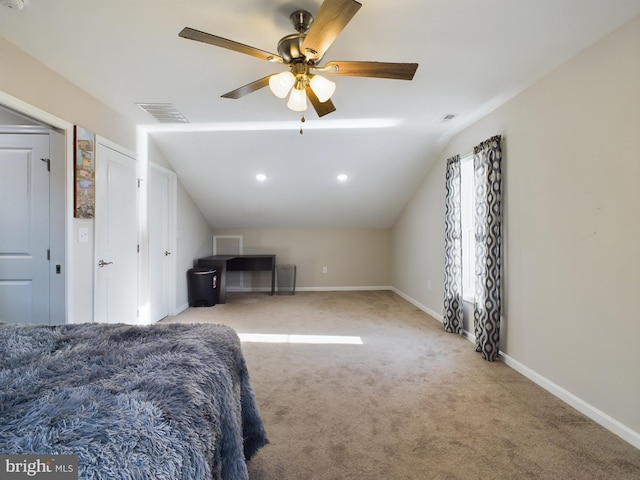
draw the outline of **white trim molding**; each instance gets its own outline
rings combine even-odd
[[[360,286],[338,287],[301,287],[295,286],[295,292],[320,292],[343,291],[386,291],[393,290],[393,288],[389,286]],[[243,293],[260,292],[270,293],[272,288],[264,286],[266,287],[227,287],[227,292],[232,292],[236,293],[239,292]],[[277,284],[275,287],[275,293],[279,292]],[[284,291],[288,293],[288,289]]]
[[[527,378],[563,401],[603,427],[620,437],[635,447],[640,449],[640,433],[635,431],[568,391],[527,367],[503,352],[500,352],[505,364],[523,375]]]
[[[442,313],[435,312],[435,311],[418,302],[409,296],[395,288],[391,287],[392,291],[406,300],[435,319],[442,323],[443,323],[443,317]]]
[[[373,291],[388,290],[392,290],[392,287],[388,286],[357,286],[337,287],[339,286],[331,287],[297,287],[296,285],[295,291],[316,291],[320,292],[339,291]]]
[[[175,312],[173,316],[177,316],[181,313],[185,311],[190,307],[189,303],[185,303],[185,304],[178,306],[176,306]]]
[[[74,239],[74,167],[75,163],[74,154],[74,147],[73,124],[4,92],[0,90],[0,105],[33,119],[37,122],[60,130],[65,135],[65,178],[66,182],[65,189],[65,263],[64,268],[66,273],[65,278],[65,307],[66,311],[65,323],[76,323],[75,318],[74,293],[75,289],[75,279],[73,267],[75,261],[73,243],[70,239]]]
[[[501,351],[499,353],[505,364],[539,386],[589,418],[611,432],[615,434],[636,448],[640,449],[640,433],[633,430],[585,401],[529,368],[519,362]],[[443,322],[443,316],[428,308],[395,288],[391,288],[394,292],[426,313],[441,322]],[[465,330],[462,337],[475,344],[475,337],[473,333]]]

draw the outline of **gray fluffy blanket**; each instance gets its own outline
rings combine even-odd
[[[79,456],[79,475],[81,479],[141,479],[194,480],[205,479],[248,480],[246,460],[268,442],[257,407],[237,334],[229,326],[165,324],[145,327],[97,324],[68,325],[56,327],[0,325],[0,454],[70,454]]]

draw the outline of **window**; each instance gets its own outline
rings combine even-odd
[[[461,172],[461,191],[462,257],[462,287],[463,299],[469,301],[473,301],[475,294],[475,244],[474,221],[474,179],[473,156],[471,153],[461,158],[460,162]]]

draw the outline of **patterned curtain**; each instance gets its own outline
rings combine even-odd
[[[474,148],[474,179],[476,191],[475,200],[476,272],[476,287],[474,309],[476,351],[481,352],[483,360],[494,361],[498,359],[499,351],[499,337],[501,306],[501,206],[502,200],[501,179],[501,170],[502,156],[499,136],[495,136]]]
[[[461,234],[462,230],[461,219],[461,187],[460,156],[457,155],[447,160],[446,180],[445,231],[445,268],[444,291],[444,307],[443,324],[446,332],[463,334],[462,285],[462,255]]]

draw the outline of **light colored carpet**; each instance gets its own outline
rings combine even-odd
[[[363,345],[243,343],[243,349],[261,413],[271,442],[249,463],[251,480],[410,479],[640,479],[640,451],[612,434],[500,362],[489,363],[482,360],[468,340],[443,332],[441,324],[391,291],[369,292],[299,292],[294,295],[228,294],[228,303],[208,308],[192,308],[163,322],[205,322],[227,324],[240,333],[361,336]]]

